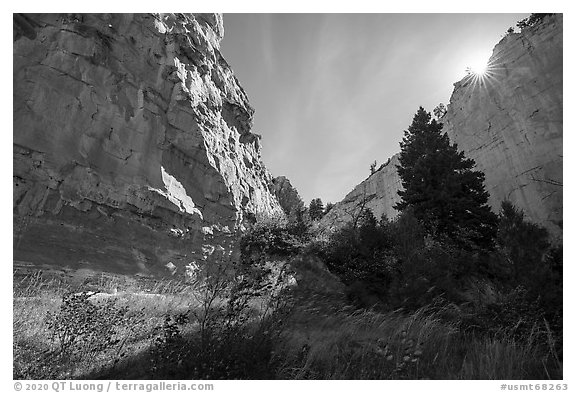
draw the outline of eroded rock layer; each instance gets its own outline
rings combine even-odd
[[[498,213],[501,201],[507,199],[525,211],[527,218],[546,227],[554,237],[560,238],[562,234],[563,134],[562,117],[563,109],[563,58],[562,15],[553,15],[531,27],[524,28],[521,33],[509,34],[496,46],[491,57],[488,75],[482,79],[472,76],[467,77],[456,84],[446,114],[441,120],[452,142],[469,157],[476,161],[478,169],[486,174],[485,186],[490,195],[489,203],[494,211]],[[397,192],[402,186],[395,167],[398,162],[397,155],[392,157],[389,164],[381,168],[357,186],[323,218],[322,224],[327,227],[336,227],[352,220],[360,206],[371,208],[377,218],[384,214],[391,218],[398,214],[393,207],[399,198]]]
[[[215,244],[227,243],[243,222],[260,214],[281,214],[281,209],[272,191],[272,179],[261,161],[259,136],[251,132],[253,111],[245,93],[218,49],[224,32],[221,15],[209,14],[28,14],[14,16],[14,185],[14,258],[19,261],[73,266],[101,266],[124,272],[156,273],[179,269],[215,250]]]

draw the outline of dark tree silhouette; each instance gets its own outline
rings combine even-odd
[[[401,151],[397,168],[404,189],[398,192],[402,200],[395,205],[396,210],[403,211],[411,206],[414,215],[423,225],[427,233],[437,239],[450,239],[467,248],[492,248],[496,231],[497,217],[490,209],[487,203],[489,194],[484,189],[484,176],[482,172],[473,170],[475,164],[474,160],[466,158],[463,152],[458,151],[456,144],[451,144],[447,135],[441,132],[442,124],[431,118],[430,114],[420,107],[400,144]]]
[[[316,198],[311,201],[309,207],[309,211],[310,219],[314,221],[318,220],[323,217],[324,213],[324,208],[322,200],[320,198]]]

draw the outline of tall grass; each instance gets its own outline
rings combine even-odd
[[[379,313],[368,311],[344,310],[336,314],[318,317],[319,309],[311,305],[299,311],[292,321],[293,325],[286,330],[278,354],[278,377],[288,379],[558,379],[562,377],[562,364],[552,344],[542,347],[535,338],[538,332],[524,340],[520,341],[510,336],[481,336],[463,331],[457,322],[446,321],[445,314],[453,310],[424,307],[408,315],[401,312]],[[552,333],[548,330],[548,335],[552,341]]]
[[[360,311],[348,305],[343,297],[327,296],[326,287],[315,293],[313,285],[302,285],[282,294],[282,301],[271,306],[260,300],[254,302],[246,320],[229,324],[230,329],[224,329],[226,294],[217,299],[206,309],[205,299],[197,287],[184,282],[140,279],[103,275],[89,277],[83,282],[70,282],[65,279],[34,274],[14,278],[14,378],[49,379],[100,377],[119,379],[128,378],[167,378],[171,375],[151,372],[154,356],[162,355],[166,366],[183,365],[175,375],[179,378],[354,379],[562,379],[562,356],[556,352],[558,338],[547,328],[535,327],[527,337],[519,338],[505,332],[494,335],[482,335],[465,330],[450,305],[424,307],[409,314],[402,311],[382,313],[369,310]],[[141,315],[132,319],[132,326],[119,330],[118,343],[113,349],[95,353],[89,358],[78,357],[72,362],[61,356],[60,350],[49,329],[47,315],[59,313],[64,294],[81,290],[102,291],[94,296],[94,301],[104,304],[112,300],[116,307],[128,307],[127,315]],[[205,326],[201,328],[202,312],[211,313]],[[189,322],[175,323],[177,316],[186,314]],[[198,334],[203,328],[207,332],[203,338]],[[157,370],[175,369],[171,366]]]
[[[79,378],[98,369],[112,365],[116,360],[103,353],[95,358],[80,358],[70,362],[60,353],[58,345],[48,328],[48,314],[58,314],[64,294],[85,291],[99,291],[91,299],[101,304],[114,303],[116,307],[127,307],[131,314],[138,312],[144,316],[135,322],[134,329],[128,329],[118,339],[123,342],[123,351],[127,357],[147,349],[157,327],[161,325],[167,313],[183,312],[195,307],[195,299],[190,294],[191,288],[182,282],[154,281],[147,280],[137,281],[131,278],[107,275],[99,275],[91,276],[79,283],[76,277],[68,278],[34,273],[22,276],[15,276],[13,306],[13,335],[14,377],[23,379],[64,378]]]

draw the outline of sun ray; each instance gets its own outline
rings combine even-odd
[[[476,61],[466,69],[467,76],[464,79],[464,85],[467,93],[475,90],[476,89],[481,89],[486,90],[489,88],[494,87],[501,75],[506,70],[498,62],[496,57],[492,56],[489,61]]]

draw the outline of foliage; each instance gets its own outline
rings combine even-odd
[[[544,311],[544,315],[552,324],[554,329],[561,329],[562,307],[563,296],[562,291],[562,246],[551,246],[548,239],[549,235],[546,229],[525,219],[523,212],[507,201],[503,201],[500,210],[497,242],[500,255],[507,270],[506,282],[511,286],[524,288],[526,301],[534,303]]]
[[[530,16],[517,22],[516,26],[522,29],[533,26],[539,23],[546,17],[551,15],[555,15],[552,13],[532,13]]]
[[[517,341],[514,337],[503,334],[499,337],[484,337],[461,330],[456,323],[445,322],[443,315],[457,311],[453,306],[447,304],[439,307],[424,307],[408,314],[399,312],[379,313],[372,311],[352,311],[344,309],[328,315],[322,319],[322,323],[312,324],[306,322],[317,319],[317,305],[309,305],[299,317],[299,324],[286,334],[276,354],[280,358],[277,376],[283,379],[512,379],[562,379],[562,366],[552,349],[530,340]]]
[[[322,200],[320,198],[316,198],[311,200],[308,211],[309,211],[310,218],[312,221],[316,221],[322,218],[324,214],[324,208]]]
[[[542,274],[542,269],[545,269],[545,256],[549,247],[548,234],[545,228],[525,220],[523,212],[515,207],[510,201],[502,201],[499,217],[497,243],[503,255],[511,268],[511,278],[516,283],[523,285],[533,282]]]
[[[271,362],[273,345],[281,332],[284,321],[291,309],[290,298],[285,291],[288,275],[287,270],[280,270],[275,276],[271,269],[267,269],[263,266],[245,266],[231,276],[225,273],[225,268],[214,271],[205,277],[209,281],[198,286],[195,292],[199,303],[197,308],[177,315],[166,315],[164,324],[158,331],[151,352],[151,373],[157,378],[228,379],[242,379],[269,378],[273,376]],[[255,301],[261,304],[259,313],[255,314],[254,305]],[[189,326],[194,322],[195,329]],[[189,333],[184,333],[188,327]]]
[[[260,255],[264,254],[280,256],[286,256],[293,255],[299,252],[304,245],[304,242],[308,240],[308,224],[302,219],[295,221],[288,221],[281,219],[269,219],[257,223],[247,232],[240,238],[240,248],[244,259],[252,255]]]
[[[516,322],[504,322],[507,315],[528,316],[529,308],[515,310],[515,304],[530,304],[519,290],[503,297],[495,304],[502,304],[502,311],[476,313],[484,319],[463,323],[464,306],[435,300],[429,305],[412,311],[402,310],[383,312],[359,310],[324,293],[306,292],[299,298],[294,297],[295,289],[284,293],[262,288],[263,297],[247,295],[248,303],[241,300],[242,287],[227,268],[213,268],[211,276],[221,273],[231,283],[206,314],[216,323],[208,323],[204,342],[193,310],[199,313],[199,300],[211,298],[204,285],[179,283],[174,285],[129,277],[135,284],[119,284],[115,278],[96,280],[102,288],[119,287],[118,303],[124,299],[132,314],[144,308],[145,316],[136,322],[135,334],[129,336],[124,347],[128,354],[114,367],[96,374],[93,360],[82,357],[75,360],[79,368],[75,373],[64,372],[65,358],[42,355],[52,347],[48,337],[44,335],[46,309],[56,314],[59,309],[57,291],[65,290],[62,284],[43,279],[20,283],[15,278],[14,337],[14,374],[16,378],[35,379],[169,379],[217,378],[268,379],[562,379],[562,337],[541,321],[531,327],[528,322],[519,326],[527,333],[523,337],[508,327],[486,334],[471,329],[476,322],[492,326],[492,315],[500,315],[505,326]],[[430,242],[409,224],[415,219],[407,216],[403,218],[404,243],[416,239],[415,250],[403,247],[404,256],[416,254]],[[115,351],[106,351],[96,356],[108,365],[114,364]],[[232,303],[250,305],[241,312],[233,311],[228,318],[229,300],[236,296]],[[400,221],[395,220],[384,225],[390,230]],[[548,258],[555,259],[562,252],[556,249]],[[32,363],[38,367],[34,373],[29,372]],[[394,241],[392,246],[396,253],[401,251]],[[231,288],[237,288],[238,296],[232,294]],[[329,290],[342,290],[340,285]],[[30,288],[24,294],[21,288]]]
[[[96,294],[92,292],[81,292],[64,295],[59,311],[55,313],[48,312],[46,319],[46,326],[52,334],[52,339],[58,343],[61,355],[69,357],[78,356],[90,356],[97,352],[101,352],[116,348],[121,345],[121,340],[117,337],[120,329],[128,327],[137,319],[137,315],[130,315],[128,306],[118,307],[114,300],[99,302],[89,299]]]
[[[374,161],[370,164],[370,174],[374,174],[376,172],[376,168],[377,164],[376,160]]]
[[[87,364],[94,368],[106,364],[113,368],[130,353],[125,344],[136,335],[136,328],[143,323],[143,311],[131,309],[127,306],[119,306],[115,300],[96,299],[97,292],[80,292],[78,293],[67,293],[62,296],[62,301],[58,308],[44,312],[37,310],[43,315],[42,320],[36,323],[36,336],[46,337],[41,354],[33,355],[33,341],[29,339],[14,339],[14,379],[59,379],[71,377]],[[39,288],[31,288],[40,295],[46,296],[48,292],[41,287],[46,283],[40,283]],[[33,330],[29,326],[25,331],[29,332]]]
[[[377,303],[379,295],[384,295],[386,286],[392,279],[394,273],[395,261],[390,252],[391,242],[386,222],[378,223],[370,209],[364,209],[359,218],[357,227],[351,222],[332,235],[329,241],[322,245],[319,251],[320,256],[324,260],[330,271],[340,277],[344,284],[349,285],[351,290],[349,296],[358,302],[373,305]]]
[[[442,103],[440,103],[434,108],[433,112],[435,116],[438,120],[442,118],[447,112],[447,110],[446,106]]]
[[[441,132],[442,124],[431,118],[430,114],[420,107],[400,144],[401,148],[397,169],[404,189],[398,192],[402,199],[394,207],[402,212],[411,206],[414,215],[423,225],[427,234],[438,240],[446,238],[459,243],[460,247],[475,249],[488,249],[492,247],[495,235],[497,218],[487,205],[488,195],[484,188],[484,173],[473,170],[475,162],[465,157],[463,152],[459,152],[456,144],[451,144],[447,135]]]

